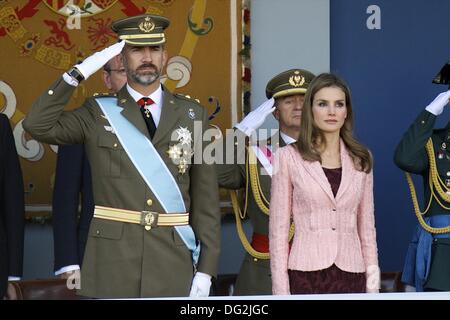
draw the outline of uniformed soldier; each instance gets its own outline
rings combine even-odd
[[[450,90],[438,95],[419,115],[415,121],[406,132],[396,149],[394,160],[397,166],[406,171],[408,182],[413,200],[415,213],[419,223],[416,231],[408,249],[402,276],[402,281],[410,285],[415,286],[417,291],[450,291],[450,151],[450,121],[444,129],[433,129],[437,116],[442,113],[450,98]],[[421,174],[424,180],[424,191],[425,207],[424,212],[420,212],[412,179],[409,173]]]
[[[161,16],[145,14],[116,21],[112,27],[122,41],[95,54],[63,75],[33,105],[23,123],[25,130],[38,140],[53,144],[65,144],[84,143],[91,167],[95,206],[94,216],[91,222],[81,273],[81,295],[95,297],[204,296],[208,296],[212,277],[216,275],[220,246],[220,218],[217,182],[213,166],[193,162],[203,151],[202,137],[194,131],[194,122],[199,120],[205,131],[208,124],[207,111],[195,101],[170,93],[160,82],[160,76],[167,59],[165,28],[169,26],[169,20]],[[121,52],[128,82],[116,95],[89,97],[80,108],[70,111],[62,111],[78,83],[98,70],[111,58]]]
[[[277,147],[281,147],[297,141],[300,131],[301,114],[305,93],[314,76],[311,72],[301,69],[291,69],[277,75],[269,81],[266,87],[266,95],[269,100],[247,115],[240,123],[236,124],[234,133],[225,137],[226,141],[233,139],[235,159],[233,164],[224,163],[216,166],[220,187],[236,190],[245,187],[245,198],[244,209],[240,209],[235,192],[231,191],[231,195],[236,219],[237,232],[246,251],[246,255],[240,269],[235,286],[234,295],[255,295],[272,294],[268,241],[269,207],[272,166],[271,162],[273,153]],[[277,134],[264,141],[259,141],[258,145],[248,145],[242,149],[241,141],[255,133],[256,129],[262,125],[268,115],[273,112],[279,123],[279,130]],[[241,225],[241,218],[250,217],[253,233],[251,241],[247,239]],[[242,158],[240,152],[245,152],[245,160],[241,162]],[[224,142],[225,156],[227,152],[226,145],[230,142]]]
[[[77,281],[80,277],[80,267],[84,254],[90,223],[93,215],[95,203],[93,197],[91,173],[90,165],[83,144],[61,145],[58,149],[55,173],[55,179],[52,203],[52,213],[54,248],[54,263],[55,275],[65,278],[71,277],[71,281]],[[103,67],[102,78],[109,92],[116,93],[127,83],[127,76],[120,55],[111,58]]]

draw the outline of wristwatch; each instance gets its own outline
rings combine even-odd
[[[67,74],[70,76],[79,83],[83,80],[84,80],[84,76],[81,73],[76,67],[72,67],[68,72],[67,70]]]

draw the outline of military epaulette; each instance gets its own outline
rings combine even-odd
[[[103,93],[96,93],[98,92],[95,93],[91,96],[96,97],[112,96],[118,96],[116,95],[118,94],[109,92]]]
[[[191,98],[191,96],[190,95],[186,95],[178,93],[175,93],[175,95],[176,97],[184,99],[189,101],[194,102],[198,104],[200,104],[200,100],[198,99]]]

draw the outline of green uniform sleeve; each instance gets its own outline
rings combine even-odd
[[[197,238],[201,244],[201,251],[198,264],[198,271],[216,277],[220,252],[220,243],[221,217],[219,203],[219,193],[216,174],[214,165],[203,162],[199,164],[193,164],[190,171],[191,179],[191,206],[190,210],[191,218],[191,224]],[[203,132],[206,131],[208,124],[208,117],[207,112],[203,108]],[[195,151],[203,153],[205,146],[204,141],[201,150]]]
[[[228,189],[239,189],[245,186],[246,173],[245,172],[245,145],[246,135],[240,131],[236,129],[234,133],[226,135],[223,139],[217,141],[223,151],[222,163],[216,163],[216,169],[219,186]]]
[[[26,116],[23,122],[23,127],[34,138],[39,141],[52,144],[74,144],[83,143],[87,138],[95,123],[93,113],[93,108],[91,100],[86,100],[82,107],[69,111],[62,110],[69,101],[76,88],[66,83],[61,77],[34,102],[29,112]]]
[[[434,125],[436,120],[436,116],[425,110],[420,113],[418,117],[405,133],[402,138],[395,151],[394,160],[395,164],[400,168],[405,171],[417,174],[421,173],[428,169],[428,159],[425,147],[428,140],[432,136]]]

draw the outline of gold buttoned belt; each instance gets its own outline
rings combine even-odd
[[[187,225],[189,222],[189,213],[161,213],[150,211],[134,211],[101,206],[95,206],[94,217],[96,218],[121,222],[139,224],[145,227],[146,230],[156,227],[171,226],[176,226]]]

